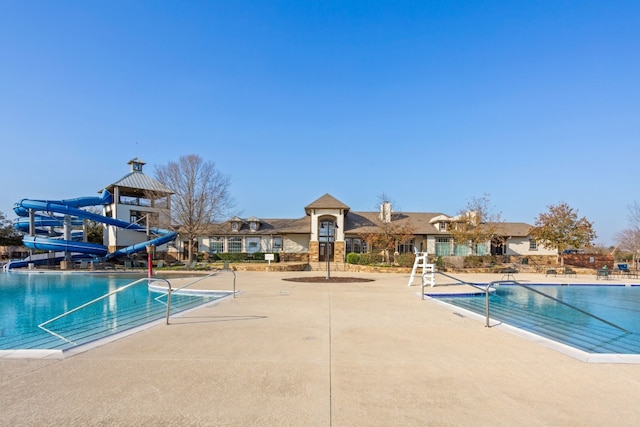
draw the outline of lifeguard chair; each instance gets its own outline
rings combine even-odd
[[[428,263],[428,252],[417,252],[416,250],[414,263],[409,280],[408,286],[412,286],[414,280],[417,272],[421,268],[421,277],[423,277],[423,280],[428,280],[432,288],[435,284],[435,265]],[[430,276],[428,279],[426,275]]]

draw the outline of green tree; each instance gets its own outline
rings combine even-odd
[[[21,233],[13,227],[12,221],[8,220],[3,212],[0,211],[0,246],[22,246],[22,233]]]
[[[593,241],[597,236],[594,230],[591,222],[584,217],[579,218],[577,210],[572,209],[565,201],[555,205],[548,206],[548,212],[539,214],[535,221],[535,226],[531,233],[532,237],[544,246],[557,249],[561,265],[564,265],[564,256],[563,251],[567,249],[573,248],[577,249],[591,246]]]
[[[459,212],[455,218],[449,231],[456,244],[466,245],[470,247],[471,255],[478,255],[478,246],[490,244],[491,240],[497,238],[498,230],[499,225],[502,221],[500,213],[495,213],[491,207],[489,195],[486,194],[481,197],[473,197]]]
[[[233,201],[228,191],[230,183],[229,178],[220,172],[212,161],[205,162],[199,155],[191,154],[179,158],[178,162],[170,162],[166,165],[155,167],[156,179],[161,183],[175,192],[171,199],[170,213],[171,217],[171,227],[189,242],[188,255],[188,263],[192,262],[194,249],[197,237],[203,235],[207,230],[211,223],[225,217],[233,206]]]

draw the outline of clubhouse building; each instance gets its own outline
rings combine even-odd
[[[382,203],[379,211],[353,211],[348,205],[329,194],[324,194],[303,208],[305,215],[298,218],[284,218],[270,219],[253,216],[246,218],[234,217],[223,222],[210,224],[206,232],[197,238],[197,245],[179,236],[175,242],[156,248],[156,254],[179,260],[187,259],[190,246],[203,258],[215,258],[216,254],[231,253],[247,254],[266,253],[278,254],[278,260],[314,263],[321,262],[345,262],[347,253],[366,253],[380,249],[368,247],[367,237],[381,232],[390,227],[410,229],[412,234],[395,248],[395,253],[427,252],[436,256],[465,256],[473,254],[468,245],[457,244],[449,231],[457,218],[440,212],[394,212],[391,203]],[[556,250],[550,250],[538,244],[530,235],[533,226],[525,223],[501,222],[496,224],[496,238],[476,246],[473,255],[505,255],[520,257],[548,256],[557,254]],[[111,215],[118,211],[133,220],[149,214],[145,210],[156,215],[153,203],[145,204],[138,202],[143,191],[148,190],[152,182],[155,193],[159,194],[160,185],[142,174],[143,161],[136,159],[129,162],[132,166],[131,173],[121,180],[111,185],[108,189],[118,196]],[[170,207],[170,200],[173,193],[170,189],[165,189],[163,206]],[[104,240],[112,242],[110,247],[122,246],[120,242],[114,245],[115,236],[107,233]],[[143,183],[142,188],[136,188],[136,183]]]

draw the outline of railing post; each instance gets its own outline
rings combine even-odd
[[[485,327],[490,327],[490,307],[489,300],[490,288],[493,286],[498,284],[498,282],[491,282],[486,286],[485,291],[485,308],[486,322]]]
[[[168,287],[167,302],[166,321],[166,325],[170,325],[169,324],[171,301],[172,289],[170,283],[168,282],[169,283]]]
[[[485,310],[486,322],[485,327],[489,327],[490,310],[489,303],[489,284],[485,289]]]

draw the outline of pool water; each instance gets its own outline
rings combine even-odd
[[[559,300],[574,307],[570,307],[552,299],[515,285],[501,285],[489,297],[491,319],[522,329],[589,353],[610,354],[640,354],[640,286],[539,285],[526,285],[529,287]],[[485,316],[485,295],[459,297],[448,296],[437,299]]]
[[[76,312],[47,324],[43,330],[38,325],[137,280],[141,276],[83,274],[25,273],[0,273],[0,350],[31,349],[53,349],[64,350],[134,328],[166,317],[166,298],[161,293],[150,291],[146,280]],[[226,291],[216,293],[191,295],[173,294],[171,302],[171,315],[229,295]]]

